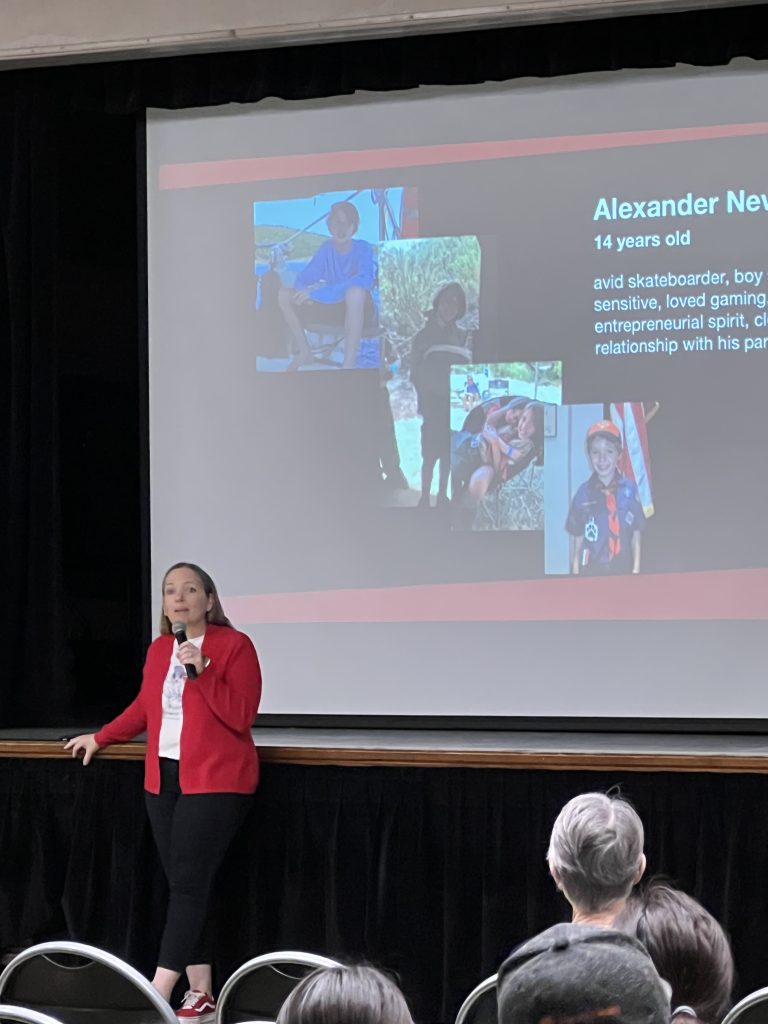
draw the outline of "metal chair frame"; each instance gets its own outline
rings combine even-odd
[[[254,971],[266,966],[273,967],[276,971],[282,965],[293,965],[317,969],[329,967],[342,967],[340,963],[329,958],[316,954],[297,951],[279,951],[258,956],[248,961],[236,970],[225,983],[221,990],[217,1003],[216,1016],[216,1024],[221,1024],[227,1004],[230,1000],[232,993],[244,978]]]
[[[768,1002],[768,987],[764,987],[750,993],[733,1006],[723,1019],[722,1024],[737,1024],[743,1014],[750,1009],[762,1003]]]
[[[471,991],[462,1004],[457,1014],[455,1024],[465,1024],[477,1002],[488,992],[495,989],[497,981],[498,975],[494,974],[483,981],[479,984]]]
[[[9,981],[18,966],[29,960],[39,957],[49,958],[59,955],[73,955],[83,957],[107,967],[131,983],[141,992],[156,1011],[163,1024],[178,1024],[178,1020],[170,1006],[144,976],[131,966],[112,954],[97,947],[71,941],[54,941],[37,944],[22,951],[11,960],[0,975],[0,999],[6,990]]]
[[[0,1021],[5,1022],[14,1022],[14,1024],[60,1024],[60,1022],[49,1016],[37,1011],[17,1006],[0,1004]]]

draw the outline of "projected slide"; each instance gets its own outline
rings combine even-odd
[[[768,715],[768,691],[760,684],[768,603],[768,543],[762,521],[768,498],[764,448],[768,425],[767,124],[762,107],[763,71],[677,71],[459,90],[184,112],[152,112],[148,122],[151,509],[153,572],[179,559],[199,560],[221,581],[229,615],[253,636],[265,660],[265,711],[293,715],[361,716],[762,718]]]

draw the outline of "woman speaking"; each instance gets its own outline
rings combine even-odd
[[[211,956],[205,945],[205,926],[210,892],[217,869],[247,812],[258,781],[258,760],[250,729],[257,712],[261,690],[261,675],[257,654],[248,636],[234,629],[224,613],[212,578],[193,563],[176,563],[163,578],[160,635],[148,648],[140,692],[127,709],[96,733],[75,737],[65,745],[87,765],[100,747],[132,739],[146,729],[145,798],[152,831],[169,885],[169,902],[153,986],[169,1001],[177,980],[186,969],[190,987],[177,1014],[179,1020],[206,1024],[215,1018],[215,1003],[212,997]]]

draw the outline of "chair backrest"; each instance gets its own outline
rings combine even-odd
[[[126,1024],[179,1024],[169,1005],[138,971],[115,956],[96,947],[74,942],[61,941],[41,943],[22,951],[13,958],[0,975],[0,1001],[55,1015],[62,1024],[113,1024],[118,1019]]]
[[[724,1018],[722,1024],[761,1024],[766,1024],[768,1020],[768,987],[764,987],[749,994],[736,1004],[732,1008]]]
[[[498,1016],[497,996],[496,991],[497,975],[495,974],[480,983],[465,999],[458,1012],[455,1024],[497,1024]]]
[[[0,1004],[0,1022],[14,1022],[14,1024],[60,1024],[60,1022],[49,1016],[36,1011],[14,1006]]]
[[[341,966],[337,961],[311,953],[292,951],[282,951],[259,956],[248,961],[235,971],[224,985],[218,998],[216,1024],[244,1024],[249,1021],[274,1022],[288,995],[305,976],[320,968]]]

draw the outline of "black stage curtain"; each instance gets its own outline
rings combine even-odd
[[[634,801],[646,825],[649,873],[664,873],[705,903],[731,933],[738,970],[739,995],[767,983],[764,949],[765,922],[768,918],[768,835],[768,791],[763,777],[707,774],[618,774],[505,770],[306,767],[266,765],[252,814],[222,867],[212,913],[218,983],[249,957],[277,949],[300,949],[370,960],[397,973],[418,1022],[450,1022],[471,988],[495,971],[512,946],[567,916],[568,908],[546,872],[545,859],[549,831],[560,806],[575,793],[617,785]],[[98,760],[87,769],[72,762],[1,760],[0,946],[7,947],[67,935],[108,948],[150,973],[158,950],[166,888],[144,816],[140,763]]]
[[[0,73],[0,335],[6,345],[0,395],[3,428],[4,624],[0,725],[22,727],[101,721],[133,697],[149,628],[143,590],[147,504],[142,485],[143,212],[137,186],[144,174],[137,148],[144,109],[256,100],[268,95],[296,98],[534,75],[547,76],[614,68],[724,63],[735,56],[768,57],[764,4],[718,11],[377,41]],[[252,954],[283,946],[368,957],[398,971],[420,1022],[449,1021],[472,985],[494,970],[512,945],[566,914],[543,866],[547,834],[560,804],[579,790],[607,787],[619,778],[586,773],[267,767],[251,820],[232,850],[213,910],[219,977]],[[139,764],[101,761],[86,769],[69,762],[10,760],[0,766],[3,806],[0,816],[0,944],[6,947],[64,934],[109,947],[149,972],[159,939],[164,888],[143,812]],[[765,982],[762,955],[766,902],[765,782],[760,776],[626,775],[624,783],[648,824],[649,863],[698,896],[733,932],[742,992]]]
[[[269,95],[300,98],[441,83],[469,83],[528,75],[550,76],[612,68],[724,63],[736,56],[766,57],[765,4],[721,10],[464,33],[138,61],[0,72],[0,332],[7,348],[0,384],[5,460],[0,460],[4,511],[4,669],[0,686],[0,727],[95,723],[118,711],[133,695],[149,631],[142,574],[146,569],[147,498],[142,479],[142,350],[145,345],[143,207],[137,187],[144,174],[136,147],[146,106],[173,107],[256,100]]]

